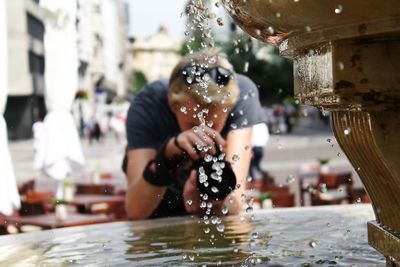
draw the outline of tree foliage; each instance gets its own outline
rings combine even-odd
[[[142,87],[146,85],[148,81],[144,73],[140,71],[134,71],[133,73],[132,80],[133,78],[132,89],[133,93],[136,93],[140,91]]]
[[[252,47],[253,42],[247,37],[239,39],[235,42],[222,44],[221,45],[228,57],[236,72],[247,76],[254,81],[259,89],[260,99],[264,104],[281,103],[288,97],[293,97],[293,67],[292,63],[289,59],[281,58],[277,48],[272,48],[269,56],[269,60],[257,57],[256,55],[259,50],[267,45],[257,42],[257,50]]]

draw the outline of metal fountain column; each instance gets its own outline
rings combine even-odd
[[[279,46],[281,55],[292,58],[294,62],[295,95],[303,104],[316,106],[323,109],[331,111],[332,126],[339,144],[360,176],[373,204],[376,220],[368,223],[368,234],[369,244],[387,257],[387,266],[400,266],[400,38],[400,1],[396,0],[377,1],[373,0],[327,1],[311,0],[223,0],[225,7],[238,25],[252,36],[265,42]]]

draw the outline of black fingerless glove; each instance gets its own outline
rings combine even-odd
[[[157,151],[155,159],[150,161],[146,166],[143,173],[143,178],[148,182],[153,185],[162,187],[163,186],[167,186],[176,182],[177,177],[176,172],[188,159],[188,157],[185,153],[181,156],[177,158],[169,159],[165,159],[165,150],[170,139],[170,136],[162,144]],[[151,165],[155,163],[155,173],[151,169]]]

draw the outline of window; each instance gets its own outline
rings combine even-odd
[[[37,39],[43,42],[45,29],[43,23],[38,19],[29,13],[27,13],[27,23],[28,33],[32,38]]]

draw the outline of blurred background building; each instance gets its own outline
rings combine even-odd
[[[139,79],[143,74],[147,81],[153,81],[162,78],[168,78],[170,75],[173,67],[177,64],[181,57],[180,53],[182,41],[182,39],[172,37],[170,34],[167,26],[161,25],[158,32],[146,38],[138,38],[133,40],[130,51],[132,55],[133,65],[132,63],[133,69],[132,70],[134,74],[133,78]]]
[[[32,124],[36,121],[42,119],[46,113],[46,108],[44,100],[44,90],[45,86],[44,77],[46,69],[45,63],[44,42],[45,29],[44,21],[50,14],[40,6],[40,0],[15,0],[6,2],[7,6],[9,71],[9,95],[5,114],[10,139],[24,139],[32,136]],[[77,71],[79,75],[79,92],[86,94],[90,100],[94,103],[96,93],[112,95],[124,96],[130,88],[128,74],[124,71],[128,40],[127,36],[129,19],[127,11],[127,3],[122,0],[72,0],[77,2],[77,19],[76,24],[79,67]]]
[[[5,115],[8,127],[9,136],[11,139],[31,137],[32,122],[44,116],[46,112],[44,101],[44,73],[45,69],[44,62],[44,46],[43,42],[45,30],[43,22],[45,15],[44,11],[40,8],[37,1],[15,0],[11,1],[6,1],[7,6],[8,36],[9,94]]]

